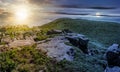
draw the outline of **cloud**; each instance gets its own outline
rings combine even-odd
[[[12,14],[8,12],[3,10],[4,9],[0,9],[0,19],[4,19],[9,17],[13,15]]]
[[[3,11],[4,13],[4,9],[0,9],[0,15]]]
[[[115,7],[103,6],[88,6],[76,5],[57,5],[54,7],[65,8],[75,8],[88,9],[101,9],[102,11],[102,9],[106,10],[111,9],[118,9]]]
[[[83,16],[88,15],[90,14],[88,13],[74,13],[62,12],[47,12],[45,13],[52,14],[57,14],[70,15],[85,15]]]
[[[71,0],[29,0],[27,1],[31,4],[34,4],[38,6],[44,5],[48,6],[46,5],[50,5],[54,7],[63,8],[75,8],[88,9],[96,9],[103,10],[101,9],[105,10],[114,9],[118,8],[115,6],[113,5],[117,4],[116,2],[118,1],[113,2],[113,4],[112,6],[112,2],[111,4],[112,0],[108,1],[108,0],[107,1],[103,1],[103,0],[102,1],[98,1],[98,0],[97,1],[91,0],[92,1],[88,0],[73,0],[75,1]],[[101,4],[98,4],[99,3]],[[106,4],[107,3],[109,4]]]
[[[47,4],[51,4],[53,0],[28,0],[29,3],[38,5]]]
[[[120,17],[120,15],[101,15],[99,16],[110,17]]]
[[[105,10],[110,9],[116,9],[116,7],[107,7],[98,6],[94,7],[89,7],[87,8],[94,9],[107,9]]]

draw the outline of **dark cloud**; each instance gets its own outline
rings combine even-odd
[[[102,7],[106,6],[104,7],[109,6],[113,6],[117,7],[115,6],[119,7],[120,5],[119,6],[120,2],[119,0],[27,0],[31,3],[38,4],[39,5],[45,3],[43,4],[48,4],[61,5],[71,5],[84,6],[94,6],[92,7],[97,6],[104,6]]]
[[[54,0],[28,0],[29,3],[34,4],[40,5],[47,4],[52,4],[52,1]]]
[[[110,17],[120,17],[120,15],[115,16],[117,15],[101,15],[99,16]]]
[[[87,8],[94,9],[107,9],[105,10],[110,9],[116,9],[116,7],[102,7],[98,6],[100,7],[96,6],[98,7],[89,7]]]
[[[55,7],[66,8],[83,8],[83,6],[77,5],[55,5]]]
[[[91,7],[87,6],[77,5],[57,5],[54,7],[67,8],[77,8],[90,9],[102,9],[106,10],[111,9],[116,9],[116,7],[111,7],[103,6],[105,7],[101,6],[93,6],[95,7],[89,6]]]
[[[46,12],[44,13],[52,14],[56,14],[69,15],[79,15],[84,16],[88,15],[92,16],[96,16],[97,15],[93,15],[89,13],[76,13],[64,12]],[[111,15],[107,14],[109,15],[100,15],[98,16],[110,17],[120,17],[120,15]]]
[[[45,6],[50,5],[54,7],[63,8],[73,8],[88,9],[93,9],[106,10],[115,9],[120,7],[119,2],[120,4],[120,1],[116,0],[28,0],[29,3],[34,4],[39,6],[43,5],[47,5]]]
[[[69,15],[90,15],[87,13],[74,13],[62,12],[47,12],[45,13],[52,14],[56,14]]]

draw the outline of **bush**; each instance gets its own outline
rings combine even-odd
[[[0,71],[5,72],[10,72],[16,67],[16,63],[14,62],[15,61],[11,59],[9,55],[9,53],[4,53],[0,54]]]
[[[44,35],[39,35],[41,36],[36,36],[38,37],[34,38],[35,41],[39,41],[44,40],[48,38],[48,36]]]

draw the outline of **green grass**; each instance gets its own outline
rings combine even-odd
[[[61,67],[62,62],[60,63],[58,63],[52,59],[48,57],[43,53],[38,50],[35,49],[35,46],[37,45],[32,45],[34,46],[30,46],[22,47],[21,50],[16,48],[16,49],[11,50],[4,52],[0,54],[0,72],[39,72],[40,70],[44,70],[46,72],[58,72],[62,69],[60,68],[58,69],[57,67]]]
[[[75,32],[80,33],[85,35],[91,39],[91,41],[99,42],[99,43],[104,45],[107,46],[112,45],[110,44],[116,43],[120,44],[120,35],[119,37],[120,33],[120,24],[112,22],[108,22],[96,21],[85,20],[79,19],[73,19],[61,18],[63,19],[58,19],[52,22],[42,26],[43,27],[39,27],[46,30],[55,29],[69,29]]]

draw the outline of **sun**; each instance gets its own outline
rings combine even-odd
[[[24,20],[28,18],[28,13],[27,9],[23,8],[16,10],[15,15],[18,20]]]
[[[29,6],[25,5],[19,5],[15,7],[14,8],[14,13],[13,11],[14,15],[14,19],[17,25],[18,24],[22,24],[27,22],[30,16],[31,11],[30,10]]]
[[[100,12],[96,12],[95,16],[96,14],[96,17],[100,17],[101,15],[101,13]]]

